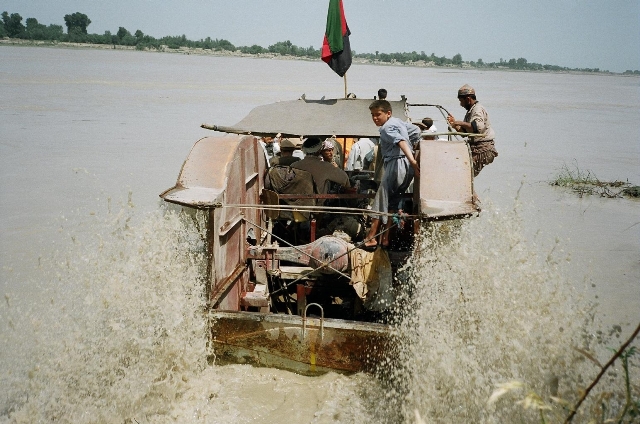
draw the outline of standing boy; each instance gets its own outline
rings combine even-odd
[[[411,146],[415,140],[419,140],[421,131],[417,126],[403,121],[392,116],[392,109],[390,103],[385,100],[376,100],[369,107],[373,121],[379,127],[380,137],[379,154],[383,156],[384,168],[384,173],[372,207],[373,211],[385,213],[397,211],[401,196],[410,184],[414,176],[419,176],[419,166],[414,157]],[[386,215],[378,216],[372,219],[371,227],[366,237],[367,241],[363,247],[370,248],[376,247],[378,243],[374,236],[378,233],[381,220],[385,227],[386,231],[382,233],[380,244],[383,248],[389,246],[389,235],[388,230],[391,226],[391,222]]]

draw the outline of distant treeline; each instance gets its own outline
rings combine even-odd
[[[297,46],[288,41],[278,42],[265,48],[259,45],[245,46],[236,46],[227,40],[207,38],[196,41],[190,40],[184,35],[155,38],[138,30],[132,35],[125,27],[120,27],[114,35],[109,30],[102,34],[88,34],[87,28],[91,22],[88,16],[79,12],[64,16],[67,33],[65,34],[61,25],[42,25],[34,18],[27,18],[23,25],[22,18],[18,13],[9,14],[5,10],[0,23],[0,38],[8,37],[21,39],[130,46],[140,50],[153,49],[178,49],[184,47],[220,51],[241,52],[247,54],[275,54],[316,59],[320,59],[320,50],[311,46],[307,48]],[[532,71],[554,71],[609,72],[598,68],[572,68],[528,62],[525,58],[512,59],[495,62],[484,62],[481,58],[474,61],[464,61],[461,55],[457,54],[450,58],[433,54],[428,55],[424,52],[380,53],[358,53],[352,51],[353,57],[375,63],[393,63],[435,66],[482,68],[501,68]],[[640,70],[628,70],[623,73],[640,75]]]

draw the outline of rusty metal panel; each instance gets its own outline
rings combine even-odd
[[[462,141],[420,140],[420,180],[419,184],[420,204],[420,213],[427,218],[436,218],[457,217],[478,212],[472,201],[473,193],[473,184],[471,158],[467,144]]]
[[[244,267],[246,260],[245,242],[247,235],[245,216],[240,208],[223,206],[231,204],[258,204],[260,191],[263,185],[263,175],[266,168],[266,160],[254,136],[227,135],[222,137],[208,137],[197,141],[183,165],[175,186],[160,195],[166,201],[197,208],[216,208],[209,214],[208,225],[208,245],[210,260],[208,271],[210,278],[208,285],[210,297],[216,297],[216,303],[223,309],[239,310],[240,304],[240,293],[245,290],[248,280],[248,271],[243,271],[239,278],[229,279],[239,267]],[[260,216],[258,211],[249,211],[248,216],[255,222],[259,222]]]
[[[241,146],[238,146],[235,157],[232,158],[227,165],[227,171],[229,172],[226,184],[223,203],[226,205],[239,204],[243,203],[244,199],[244,184],[242,170],[242,160],[240,156],[242,152]],[[225,223],[229,223],[235,220],[239,216],[241,215],[241,209],[234,207],[227,207],[224,209],[225,213]],[[221,231],[224,226],[224,223],[220,228]]]
[[[213,312],[212,339],[216,362],[220,364],[231,363],[247,363],[257,366],[275,367],[309,375],[316,375],[331,371],[346,373],[368,371],[372,371],[384,358],[392,355],[394,333],[389,325],[330,319],[325,319],[322,337],[320,335],[320,319],[308,318],[304,340],[302,336],[302,318],[298,316],[243,312]]]
[[[217,301],[216,308],[220,310],[232,311],[236,311],[240,310],[242,292],[246,289],[249,278],[249,273],[247,268],[243,268],[239,266],[240,273],[234,276],[233,280],[228,281],[231,284],[220,284],[225,287],[220,292],[219,300]]]
[[[260,222],[260,212],[256,209],[242,209],[235,207],[224,207],[216,211],[217,221],[210,230],[214,233],[214,242],[213,259],[218,277],[210,290],[215,291],[219,284],[225,285],[217,302],[218,308],[228,310],[240,310],[241,293],[246,291],[249,275],[248,270],[243,271],[241,278],[234,281],[232,285],[227,287],[230,281],[225,279],[240,267],[246,267],[247,252],[246,248],[247,228],[245,217],[253,222]],[[245,136],[234,146],[233,153],[228,159],[225,171],[226,177],[223,205],[248,204],[259,204],[259,194],[262,188],[264,170],[267,165],[262,150],[253,136]]]
[[[215,286],[211,290],[209,299],[213,307],[217,307],[222,299],[228,295],[229,290],[233,287],[237,285],[237,281],[241,279],[242,275],[245,271],[246,266],[239,264],[234,271],[224,278],[224,279],[217,281]]]
[[[182,167],[176,185],[160,195],[165,201],[198,208],[209,207],[220,201],[220,197],[224,190],[228,174],[224,172],[228,162],[232,159],[237,145],[242,138],[234,135],[222,137],[208,137],[198,140],[193,147]]]
[[[264,184],[264,175],[267,168],[266,159],[262,148],[258,143],[256,139],[251,139],[244,144],[245,193],[244,200],[244,204],[260,204],[260,197]],[[244,212],[247,219],[256,223],[260,223],[262,215],[261,211],[257,209],[246,209]],[[256,239],[260,241],[261,230],[257,228],[254,228]]]

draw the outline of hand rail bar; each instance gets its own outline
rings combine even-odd
[[[310,303],[305,307],[302,319],[303,323],[302,332],[302,340],[306,339],[305,338],[306,328],[307,310],[310,306],[314,306],[314,305],[319,307],[321,311],[320,332],[320,338],[321,342],[323,340],[324,318],[324,312],[323,308],[320,304],[316,303]]]

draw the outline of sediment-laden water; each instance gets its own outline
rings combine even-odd
[[[0,46],[1,148],[0,218],[3,230],[0,242],[3,301],[0,307],[0,422],[186,422],[231,423],[288,421],[318,423],[397,422],[467,422],[540,422],[539,410],[516,403],[532,392],[556,409],[544,412],[552,423],[565,416],[550,395],[573,401],[599,370],[579,349],[603,363],[636,325],[640,300],[640,203],[629,199],[580,198],[544,184],[564,162],[593,170],[600,178],[639,181],[639,79],[599,76],[438,70],[396,67],[353,66],[349,80],[359,97],[373,95],[381,85],[412,100],[442,103],[455,115],[462,115],[455,99],[456,88],[467,82],[476,87],[496,126],[499,157],[475,182],[484,207],[481,216],[462,223],[448,223],[425,228],[417,253],[407,267],[406,295],[397,307],[398,353],[374,375],[305,377],[279,370],[209,364],[204,304],[202,220],[161,206],[156,195],[172,185],[192,143],[207,133],[197,127],[201,123],[234,124],[254,106],[307,93],[307,97],[339,96],[344,87],[321,63]],[[595,399],[622,388],[619,363],[591,397]],[[525,387],[487,404],[497,384],[518,379]],[[586,422],[598,404],[588,403],[576,422]]]

